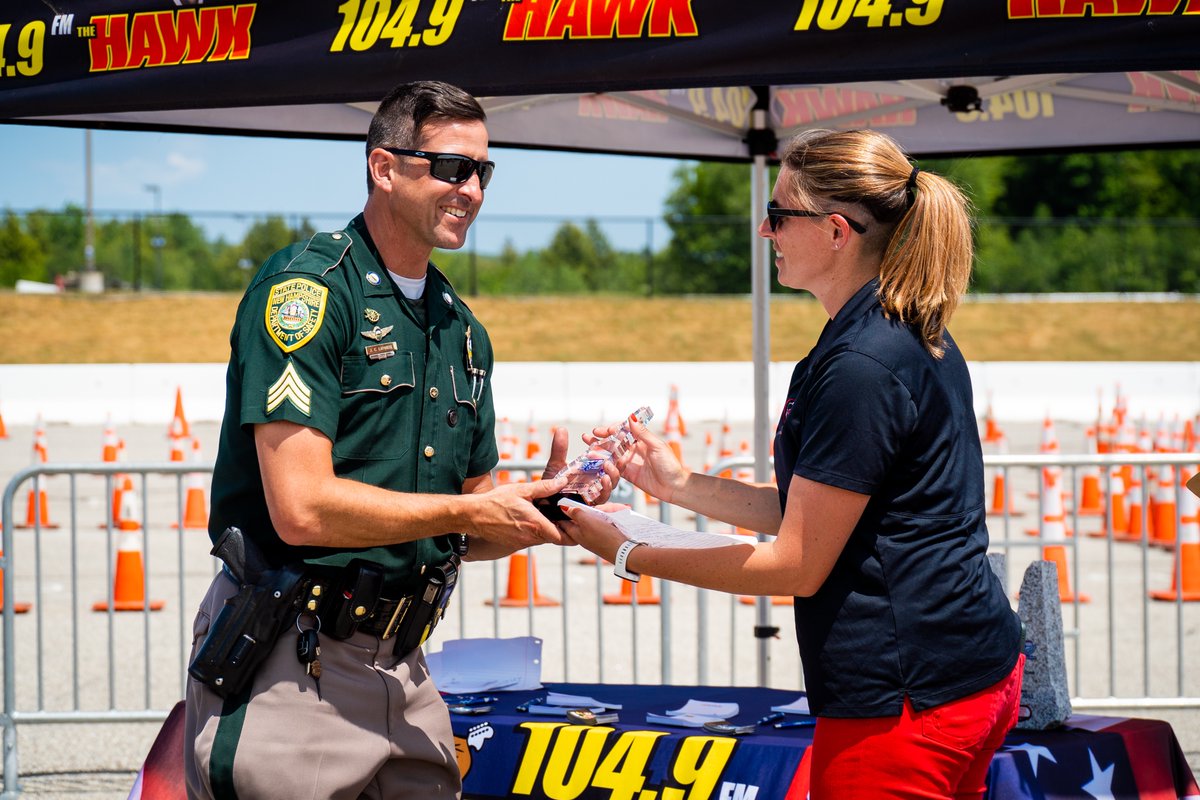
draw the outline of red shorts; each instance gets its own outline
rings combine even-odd
[[[963,698],[917,713],[906,698],[900,717],[848,719],[820,718],[815,728],[812,748],[810,800],[948,799],[982,798],[985,794],[987,773],[993,755],[1018,719],[1022,673],[1025,657],[1021,655],[1011,674],[993,686]]]

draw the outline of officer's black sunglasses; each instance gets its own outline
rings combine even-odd
[[[841,212],[811,211],[782,208],[776,205],[774,200],[767,202],[767,217],[769,226],[772,233],[776,232],[778,226],[784,217],[821,217],[836,214],[842,217],[854,231],[860,234],[866,233],[867,227],[850,218]]]
[[[478,173],[481,189],[485,189],[489,183],[495,168],[494,161],[478,161],[467,156],[459,154],[429,152],[391,147],[382,148],[392,154],[422,158],[430,162],[430,175],[439,180],[453,184],[458,184],[469,180],[473,173]]]

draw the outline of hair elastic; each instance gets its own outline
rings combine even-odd
[[[911,208],[915,200],[916,178],[921,169],[914,163],[905,185],[905,189],[907,197],[907,206]]]

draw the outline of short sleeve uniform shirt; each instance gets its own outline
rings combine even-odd
[[[918,711],[957,699],[994,684],[1010,672],[1019,654],[1020,624],[988,562],[982,456],[966,362],[947,332],[944,358],[933,358],[909,326],[886,316],[876,296],[876,280],[864,286],[826,326],[812,352],[796,366],[775,438],[776,472],[783,508],[792,475],[871,496],[868,504],[825,583],[812,597],[795,599],[796,625],[812,711],[832,717],[865,717],[899,715],[906,696]]]
[[[316,234],[309,242],[277,252],[255,276],[240,305],[232,332],[226,406],[213,480],[210,534],[214,540],[229,525],[240,527],[262,547],[273,564],[296,559],[339,566],[358,556],[386,566],[390,589],[400,588],[422,565],[444,560],[451,546],[444,536],[384,547],[352,550],[286,546],[275,533],[266,505],[253,435],[253,425],[285,420],[316,429],[332,442],[333,467],[337,476],[401,492],[459,494],[466,478],[485,474],[498,462],[490,384],[494,359],[486,331],[435,266],[429,266],[422,313],[415,313],[384,269],[361,214],[342,231]]]

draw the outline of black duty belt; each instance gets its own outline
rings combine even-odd
[[[358,625],[358,631],[378,636],[383,639],[388,639],[393,636],[406,610],[413,601],[414,596],[408,596],[395,600],[379,597],[372,613]]]

